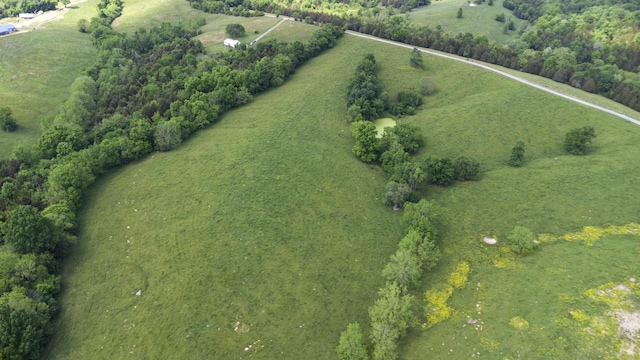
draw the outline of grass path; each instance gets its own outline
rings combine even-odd
[[[281,21],[277,23],[262,34],[255,39],[252,43],[256,42],[263,38],[263,37],[267,35],[276,28],[280,25],[285,21],[288,19],[282,19]]]
[[[640,121],[629,116],[613,110],[608,109],[588,101],[583,100],[545,87],[526,80],[522,78],[487,65],[474,60],[467,59],[460,57],[445,54],[431,50],[419,48],[420,51],[426,53],[448,59],[462,62],[491,71],[524,84],[552,94],[590,107],[610,114],[640,126]],[[384,39],[351,31],[347,31],[346,33],[351,35],[360,37],[385,43],[410,49],[414,48],[415,46]]]

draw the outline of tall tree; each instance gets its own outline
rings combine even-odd
[[[57,241],[53,226],[48,219],[44,218],[39,211],[35,207],[28,205],[20,205],[13,209],[7,216],[7,220],[1,227],[5,243],[9,244],[17,253],[37,253],[46,250],[54,249]]]
[[[377,131],[375,126],[373,123],[366,121],[357,121],[352,124],[352,134],[356,142],[352,150],[353,153],[364,162],[370,162],[377,159],[377,153],[376,153],[378,146]]]
[[[424,62],[421,51],[414,47],[412,51],[410,61],[410,65],[415,68],[422,68],[424,64]]]
[[[422,264],[416,252],[412,252],[409,248],[399,248],[395,253],[391,255],[389,261],[384,268],[382,273],[386,280],[391,282],[395,282],[399,287],[403,289],[410,285],[415,285],[421,277],[422,271]]]
[[[403,294],[396,283],[389,283],[378,291],[379,298],[369,309],[372,327],[370,335],[374,346],[373,358],[377,360],[397,359],[397,346],[395,343],[400,337],[405,335],[410,326],[414,324],[414,316],[412,312],[411,307],[414,297],[410,295]]]
[[[368,359],[368,354],[360,326],[358,323],[352,323],[348,325],[346,330],[341,333],[339,344],[336,349],[336,352],[340,360],[364,360]]]

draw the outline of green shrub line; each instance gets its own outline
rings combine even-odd
[[[175,25],[165,24],[148,30],[140,29],[130,36],[114,31],[109,24],[122,13],[122,2],[118,0],[104,0],[97,3],[99,17],[93,18],[85,24],[98,53],[98,60],[75,80],[59,115],[47,124],[37,144],[32,146],[20,145],[13,150],[13,159],[0,161],[0,233],[4,245],[0,254],[0,356],[9,359],[37,359],[52,333],[51,319],[57,314],[56,296],[60,289],[61,261],[75,241],[77,230],[75,215],[81,205],[84,190],[100,176],[109,170],[140,158],[154,150],[165,151],[171,150],[196,131],[215,121],[223,111],[248,103],[254,95],[281,84],[299,65],[334,45],[343,32],[335,26],[326,25],[317,30],[307,44],[296,42],[289,44],[270,40],[250,48],[244,47],[217,55],[206,55],[200,42],[192,39],[202,22]]]

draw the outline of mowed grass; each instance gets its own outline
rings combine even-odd
[[[621,250],[624,269],[610,276],[633,275],[635,264],[626,260],[634,244],[606,249],[612,242],[603,239],[593,248],[571,248],[573,256],[559,243],[543,246],[537,253],[521,260],[531,272],[501,272],[490,265],[500,251],[481,242],[483,235],[497,236],[501,245],[515,224],[526,226],[536,233],[566,234],[587,226],[619,225],[637,221],[640,171],[636,164],[640,129],[619,119],[467,65],[425,55],[425,70],[414,70],[409,65],[410,51],[345,35],[336,48],[305,65],[284,85],[256,98],[251,104],[230,113],[171,153],[156,154],[108,175],[92,188],[80,217],[80,237],[65,268],[61,311],[48,357],[53,358],[244,358],[333,358],[339,334],[349,322],[357,321],[368,327],[367,312],[382,281],[380,271],[402,235],[398,213],[381,204],[386,178],[377,167],[361,164],[349,153],[352,142],[344,120],[346,88],[354,68],[365,53],[373,52],[380,66],[379,77],[390,94],[409,87],[420,88],[423,76],[431,77],[439,88],[415,116],[399,119],[421,126],[426,138],[426,148],[415,157],[417,161],[429,154],[455,157],[462,154],[478,159],[483,165],[483,179],[446,188],[429,187],[423,195],[446,208],[439,229],[443,257],[438,267],[426,276],[416,295],[420,301],[424,290],[442,284],[458,261],[469,260],[473,272],[470,283],[487,282],[492,292],[484,294],[486,302],[496,302],[487,310],[485,332],[457,350],[481,349],[487,341],[495,340],[504,354],[514,354],[518,342],[505,340],[504,322],[513,311],[495,298],[516,302],[519,294],[532,294],[527,280],[551,262],[566,261],[567,271],[577,274],[605,273]],[[419,358],[425,354],[438,358],[450,356],[450,348],[436,343],[461,325],[455,317],[428,330],[414,330],[402,344],[403,356]],[[571,128],[588,125],[596,129],[595,145],[587,157],[566,155],[561,148],[565,133]],[[533,324],[542,324],[556,313],[535,311],[535,304],[525,303],[514,312]],[[521,169],[505,166],[512,146],[520,139],[526,143],[526,162]],[[466,311],[473,309],[478,299],[470,286],[454,294],[453,307]],[[539,303],[554,302],[565,283],[536,279],[559,291],[539,291]],[[597,274],[592,283],[580,278],[571,294],[610,279]],[[595,249],[601,261],[583,261],[585,251]],[[420,314],[424,306],[419,300],[415,311]]]
[[[383,280],[379,273],[404,232],[399,214],[381,202],[386,175],[352,157],[350,128],[343,121],[345,106],[342,100],[350,72],[366,49],[366,43],[348,39],[332,50],[300,68],[286,84],[256,98],[253,102],[228,114],[172,152],[155,154],[110,174],[94,185],[81,212],[79,239],[65,269],[61,309],[48,359],[125,358],[183,359],[208,358],[314,359],[333,358],[339,335],[350,321],[366,322],[367,310]]]
[[[476,36],[485,35],[491,41],[504,42],[513,37],[514,31],[503,32],[504,23],[495,20],[496,15],[504,13],[507,18],[510,16],[517,29],[526,22],[513,16],[509,10],[502,7],[502,0],[495,0],[493,6],[487,5],[487,1],[480,5],[471,6],[466,0],[441,0],[439,1],[433,1],[430,5],[418,8],[416,11],[411,12],[409,18],[412,23],[423,26],[427,25],[433,29],[440,24],[445,32],[453,34],[465,33],[469,32]],[[463,8],[463,18],[457,18],[457,13],[459,8]]]
[[[75,15],[82,16],[93,10],[95,14],[94,1],[79,4],[77,9],[71,9],[64,16],[42,25],[37,30],[13,35],[0,37],[0,106],[7,106],[11,108],[19,126],[17,131],[12,133],[0,132],[0,158],[8,158],[15,145],[35,143],[40,133],[40,123],[43,118],[56,115],[62,103],[69,95],[69,88],[79,71],[93,62],[95,54],[89,35],[80,33],[76,27]]]

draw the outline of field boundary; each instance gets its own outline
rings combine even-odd
[[[640,121],[627,115],[592,103],[536,84],[524,79],[500,70],[471,59],[461,58],[452,55],[448,55],[438,52],[415,46],[384,39],[348,30],[346,30],[347,34],[367,39],[381,42],[410,49],[417,48],[422,52],[448,59],[457,61],[485,69],[519,82],[524,84],[563,98],[607,113],[639,126],[640,126]]]

